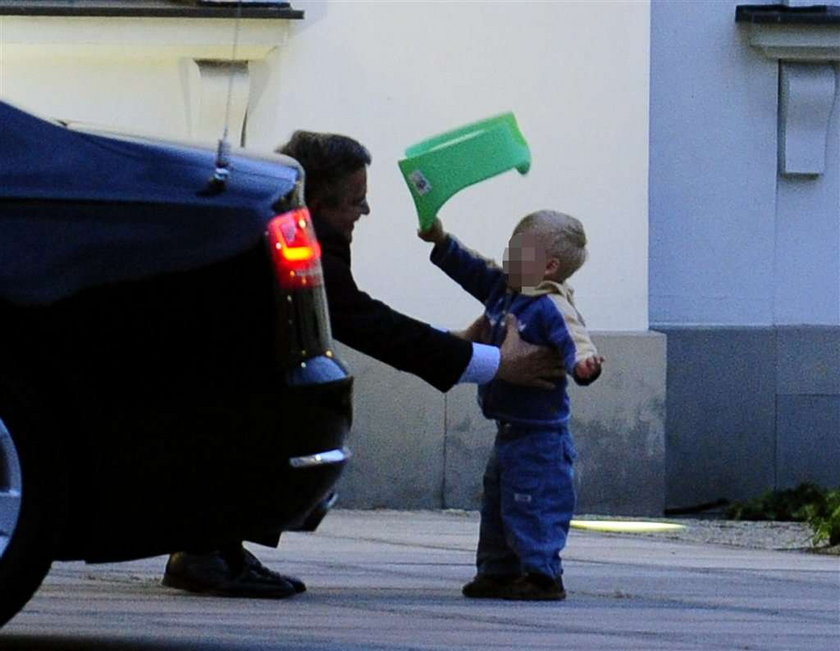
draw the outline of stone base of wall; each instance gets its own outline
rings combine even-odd
[[[416,378],[341,346],[338,351],[355,376],[355,420],[350,444],[354,455],[339,485],[340,507],[357,508],[437,509],[442,508],[477,509],[480,502],[482,473],[495,435],[494,425],[483,418],[475,402],[475,386],[458,386],[444,396]],[[576,465],[578,484],[578,513],[661,516],[665,505],[665,398],[666,338],[658,332],[637,333],[595,333],[592,338],[607,361],[603,376],[590,387],[570,387],[573,414],[572,429],[580,456]]]
[[[712,503],[717,500],[744,500],[771,490],[791,488],[808,481],[830,488],[840,485],[840,327],[803,326],[768,328],[656,328],[668,338],[668,378],[666,455],[667,475],[666,504],[677,509]]]

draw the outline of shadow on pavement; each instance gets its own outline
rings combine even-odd
[[[293,641],[286,640],[277,642],[256,643],[252,640],[246,645],[233,642],[210,642],[191,639],[180,642],[162,638],[158,640],[127,638],[114,638],[87,636],[76,636],[72,637],[36,635],[18,635],[4,636],[0,632],[0,650],[5,651],[323,651],[327,650],[342,651],[390,651],[396,647],[374,644],[359,644],[343,642]]]
[[[94,637],[69,637],[30,635],[20,635],[4,636],[0,633],[0,649],[6,651],[126,651],[244,651],[246,647],[231,643],[198,643],[194,640],[186,640],[181,643],[175,641],[162,639],[158,641],[125,639],[113,639]]]

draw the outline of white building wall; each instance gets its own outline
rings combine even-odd
[[[216,141],[221,136],[227,105],[228,78],[209,70],[200,71],[198,61],[230,61],[236,53],[236,60],[250,72],[246,89],[242,87],[240,76],[234,85],[233,122],[241,121],[246,109],[274,103],[274,99],[264,95],[262,85],[274,53],[283,46],[290,22],[283,20],[241,20],[238,42],[234,49],[234,21],[230,19],[170,19],[130,17],[0,16],[0,97],[51,118],[92,123],[172,138]],[[232,140],[238,142],[238,132]]]
[[[500,259],[512,227],[520,217],[537,208],[550,207],[570,212],[584,220],[590,240],[591,259],[574,279],[581,309],[593,330],[647,330],[647,199],[649,2],[445,2],[295,2],[308,18],[290,25],[290,37],[265,91],[279,101],[276,115],[255,114],[248,142],[256,146],[269,133],[269,145],[286,139],[297,128],[341,132],[363,141],[373,153],[368,194],[373,213],[357,227],[353,263],[360,286],[405,312],[453,328],[475,317],[481,308],[427,262],[428,247],[415,237],[416,219],[410,196],[396,165],[406,147],[429,136],[500,112],[513,111],[532,150],[533,166],[525,178],[514,171],[464,190],[443,207],[440,215],[447,227],[474,248]]]
[[[358,227],[353,260],[360,285],[405,312],[451,328],[471,320],[481,309],[427,262],[427,247],[414,236],[416,219],[410,196],[396,165],[408,145],[442,131],[499,113],[513,110],[532,149],[533,165],[527,177],[512,172],[460,192],[440,212],[445,224],[471,246],[499,259],[516,219],[537,208],[550,207],[573,213],[584,221],[590,238],[591,260],[572,281],[591,329],[634,331],[647,330],[648,2],[441,2],[301,1],[293,4],[307,13],[304,21],[242,21],[238,57],[249,60],[247,146],[270,150],[298,128],[343,132],[365,142],[375,157],[370,173],[371,216]],[[210,93],[200,85],[195,58],[225,59],[232,53],[234,20],[0,17],[0,95],[47,115],[179,137],[216,138],[203,127],[209,110],[220,131],[224,105],[218,96],[227,86],[217,80]]]

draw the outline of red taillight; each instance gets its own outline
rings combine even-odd
[[[276,216],[268,223],[267,234],[279,283],[284,289],[300,289],[323,284],[320,261],[321,249],[315,235],[308,209],[302,208]]]

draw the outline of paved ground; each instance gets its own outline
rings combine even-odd
[[[104,650],[253,651],[268,649],[433,649],[698,650],[722,650],[837,651],[840,647],[840,557],[793,551],[771,551],[678,541],[663,537],[605,534],[575,530],[564,556],[569,599],[559,603],[519,603],[463,599],[459,587],[471,577],[478,517],[473,513],[335,511],[315,534],[287,534],[279,550],[254,548],[261,559],[273,568],[305,578],[310,591],[286,601],[229,600],[188,595],[161,587],[158,582],[165,558],[110,565],[56,564],[36,597],[0,633],[0,649],[83,651]]]

